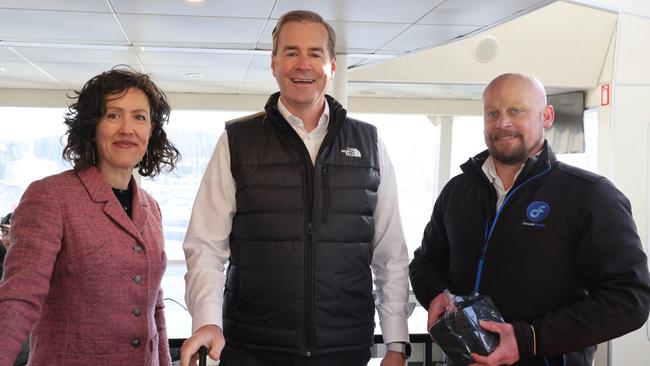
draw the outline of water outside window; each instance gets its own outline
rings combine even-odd
[[[66,109],[60,108],[41,108],[1,107],[0,112],[0,120],[4,125],[0,133],[0,215],[4,216],[16,207],[24,191],[32,181],[69,169],[71,165],[63,161],[61,155],[64,141],[62,137],[66,129],[63,123]]]

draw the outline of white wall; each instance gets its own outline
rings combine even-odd
[[[613,181],[628,197],[632,203],[633,213],[639,233],[648,253],[649,204],[650,142],[650,70],[650,17],[633,15],[622,11],[619,16],[616,51],[614,61],[614,70],[612,80],[612,104],[609,115],[609,140],[603,150],[607,151],[608,161],[607,174]],[[612,342],[610,358],[612,366],[635,365],[650,365],[650,340],[648,336],[648,323],[642,329]],[[650,3],[638,1],[633,3],[635,11],[642,11],[646,14],[650,14]],[[641,10],[642,2],[646,7]]]
[[[599,83],[611,83],[611,105],[599,108],[599,170],[616,184],[631,201],[633,214],[641,240],[648,254],[648,245],[650,222],[650,110],[650,42],[650,1],[620,0],[582,1],[578,2],[606,8],[618,12],[617,28]],[[650,365],[650,328],[647,322],[641,329],[611,342],[609,348],[609,366]],[[593,105],[600,105],[600,86],[596,86],[588,95],[588,104]]]
[[[463,84],[468,85],[485,85],[497,75],[507,72],[522,72],[534,75],[548,87],[575,89],[587,89],[593,87],[598,81],[616,23],[617,13],[559,1],[465,39],[361,68],[350,70],[349,80],[356,82],[370,81],[374,82]],[[498,53],[492,62],[478,62],[473,55],[477,42],[487,35],[494,37],[498,42]]]

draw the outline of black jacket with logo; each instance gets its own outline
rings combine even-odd
[[[427,309],[433,298],[445,289],[459,295],[473,293],[476,281],[477,265],[484,247],[485,252],[479,292],[491,296],[506,321],[514,325],[521,360],[517,365],[545,365],[544,358],[551,365],[591,365],[596,344],[617,337],[640,327],[646,321],[650,307],[650,282],[647,261],[635,228],[628,199],[606,178],[557,161],[547,144],[540,155],[528,159],[497,216],[495,190],[481,168],[489,153],[484,151],[461,166],[463,173],[453,178],[444,188],[435,204],[431,220],[426,227],[422,243],[410,265],[410,276],[414,292],[419,302]],[[536,342],[534,346],[530,324],[534,327]]]
[[[376,129],[371,125],[346,117],[346,112],[337,101],[328,96],[330,119],[326,136],[320,148],[314,165],[303,142],[277,109],[279,93],[272,95],[263,112],[227,124],[231,162],[231,171],[236,184],[236,211],[230,237],[231,256],[224,293],[223,318],[224,334],[231,345],[254,350],[276,351],[304,355],[310,355],[367,348],[371,345],[374,328],[374,300],[372,294],[372,275],[370,266],[373,254],[374,214],[380,177]]]

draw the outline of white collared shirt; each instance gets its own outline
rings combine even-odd
[[[291,114],[291,113],[284,105],[280,99],[278,99],[278,109],[282,115],[296,132],[304,143],[310,155],[313,164],[315,164],[315,160],[319,149],[327,133],[327,129],[329,124],[329,106],[326,100],[324,109],[318,121],[318,125],[310,133],[305,129],[303,121],[299,118]]]
[[[222,327],[222,312],[223,290],[225,280],[224,267],[230,256],[229,237],[236,209],[235,184],[230,168],[230,154],[226,130],[220,137],[205,172],[196,197],[183,246],[188,270],[185,276],[186,286],[186,302],[192,318],[192,332],[205,325],[212,324]],[[384,343],[408,341],[407,319],[416,304],[408,302],[408,253],[403,233],[397,197],[396,180],[393,167],[382,140],[378,138],[378,148],[381,178],[377,194],[377,203],[374,215],[375,229],[373,242],[374,250],[371,266],[377,293],[376,306]],[[302,120],[290,114],[282,104],[278,102],[278,109],[304,142],[313,162],[324,139],[329,121],[329,107],[326,103],[317,127],[310,132],[306,132]]]
[[[497,174],[495,165],[493,157],[490,155],[485,161],[482,167],[484,173],[490,182],[494,187],[496,191],[497,195],[497,200],[496,209],[498,210],[501,206],[510,189],[506,190],[500,178]],[[519,169],[513,179],[514,183],[523,169],[524,163],[522,163]]]

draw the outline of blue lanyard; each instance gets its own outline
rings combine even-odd
[[[480,286],[480,284],[485,257],[487,253],[488,245],[497,222],[504,207],[512,195],[525,185],[531,181],[547,173],[551,170],[551,166],[549,163],[545,170],[538,174],[529,178],[509,192],[502,203],[497,210],[494,218],[492,221],[491,225],[487,221],[484,236],[484,242],[478,264],[473,295],[478,295]]]

